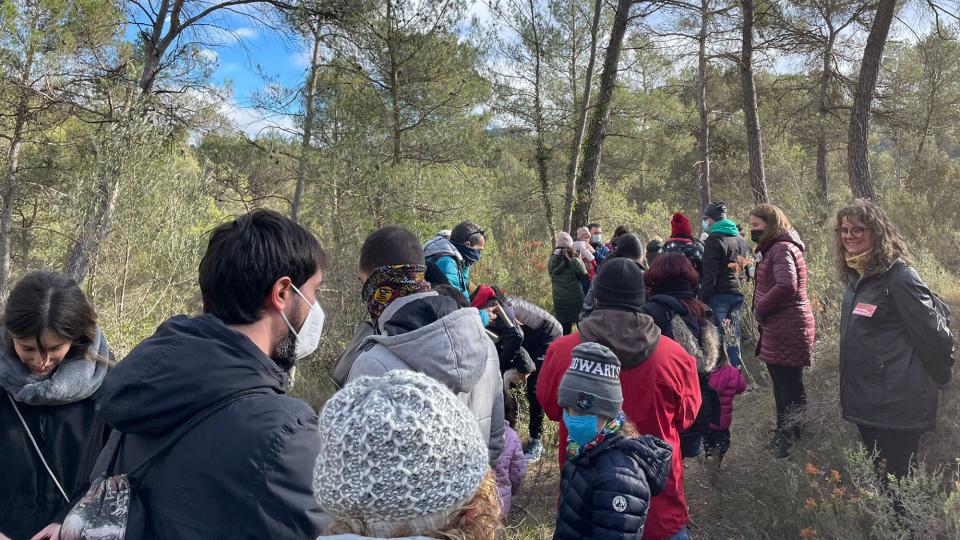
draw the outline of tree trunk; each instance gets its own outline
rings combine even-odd
[[[534,57],[534,126],[536,133],[536,157],[537,169],[545,215],[547,239],[553,238],[554,232],[554,224],[553,209],[550,197],[550,186],[548,174],[548,155],[545,142],[543,111],[541,98],[542,90],[542,50],[541,37],[537,27],[537,9],[532,0],[530,0],[529,5]]]
[[[579,174],[576,189],[576,197],[571,224],[571,230],[588,224],[600,161],[606,121],[615,87],[621,48],[629,18],[632,0],[618,0],[600,81],[598,94],[590,124],[585,146],[583,165]]]
[[[818,106],[817,158],[816,171],[817,176],[818,196],[821,204],[821,208],[825,208],[828,201],[828,156],[827,123],[829,111],[829,86],[831,78],[832,69],[831,65],[834,42],[834,37],[832,33],[823,52],[821,78],[819,87]]]
[[[701,0],[701,24],[698,39],[698,67],[696,100],[699,116],[699,126],[698,137],[699,169],[698,174],[700,193],[700,212],[704,210],[711,200],[710,175],[709,119],[706,99],[707,91],[707,68],[706,45],[708,34],[710,8],[709,0]]]
[[[295,191],[291,207],[291,219],[299,223],[299,214],[301,209],[305,178],[311,145],[315,106],[314,101],[319,67],[321,60],[321,41],[320,22],[310,28],[314,38],[311,63],[304,87],[305,111]]]
[[[83,281],[89,270],[90,265],[100,246],[106,239],[112,219],[112,214],[119,192],[120,172],[118,167],[114,167],[112,171],[105,174],[106,177],[99,182],[93,214],[88,216],[81,229],[80,234],[73,244],[64,264],[64,273],[71,276],[79,283]]]
[[[14,129],[7,155],[2,188],[2,214],[0,214],[0,305],[5,304],[10,283],[11,267],[11,242],[13,230],[13,210],[16,197],[19,160],[25,126],[28,120],[30,91],[28,89],[31,83],[32,72],[35,56],[35,46],[36,40],[28,37],[29,46],[26,52],[24,65],[19,82],[19,95],[17,104]],[[32,26],[36,26],[38,19],[34,19]]]
[[[568,169],[562,228],[566,231],[571,231],[573,207],[581,146],[583,141],[592,88],[592,80],[595,68],[597,45],[602,6],[602,0],[595,0],[594,15],[591,28],[591,38],[590,53],[582,97],[579,105],[577,126],[572,143],[571,156]]]
[[[396,47],[393,41],[393,23],[392,19],[393,11],[393,0],[387,0],[386,8],[387,32],[387,44],[390,67],[389,79],[392,119],[392,137],[393,143],[392,164],[396,165],[400,163],[401,146],[401,120],[399,98],[399,70]]]
[[[864,51],[851,116],[848,138],[848,170],[850,186],[855,198],[876,199],[876,194],[870,173],[867,149],[870,111],[883,52],[896,7],[896,0],[879,0],[877,10]]]
[[[754,81],[752,64],[754,15],[753,0],[742,0],[743,24],[741,60],[740,67],[743,101],[743,108],[745,119],[751,183],[755,203],[759,204],[768,202],[769,198],[765,178],[762,151],[762,139],[756,99],[756,91]]]

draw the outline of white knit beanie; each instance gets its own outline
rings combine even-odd
[[[452,513],[471,501],[488,470],[486,445],[475,419],[467,407],[447,387],[425,375],[407,370],[394,370],[381,377],[361,377],[348,384],[325,404],[319,416],[321,448],[314,471],[314,491],[321,508],[336,519],[358,520],[366,526],[366,534],[387,538],[401,530],[406,534],[421,534],[444,526]]]

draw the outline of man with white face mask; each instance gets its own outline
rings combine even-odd
[[[98,463],[105,467],[116,452],[116,464],[109,474],[132,473],[135,501],[131,506],[127,538],[221,538],[238,536],[271,539],[316,538],[324,524],[311,487],[313,465],[319,450],[318,419],[310,405],[285,395],[294,361],[316,351],[325,319],[316,294],[323,280],[325,256],[316,238],[301,226],[276,212],[259,210],[222,225],[213,232],[198,271],[204,315],[198,317],[176,316],[161,325],[153,336],[140,343],[104,381],[99,404],[104,419],[123,436],[108,443]]]

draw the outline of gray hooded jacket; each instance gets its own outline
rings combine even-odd
[[[458,309],[439,319],[404,333],[386,335],[384,328],[400,316],[401,309],[421,299],[437,295],[436,291],[407,296],[396,300],[388,306],[378,320],[378,333],[367,337],[349,372],[348,381],[364,376],[379,376],[391,370],[406,369],[423,373],[442,383],[456,393],[476,417],[483,437],[487,438],[490,462],[495,464],[503,448],[504,417],[502,383],[497,352],[493,343],[486,334],[477,310],[473,308]]]

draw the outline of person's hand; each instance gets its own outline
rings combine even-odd
[[[10,540],[10,538],[1,532],[0,533],[0,540]]]
[[[499,317],[498,316],[495,309],[493,308],[487,308],[484,310],[488,313],[489,319],[491,322],[497,319]]]
[[[54,540],[58,538],[61,527],[61,523],[51,523],[31,538],[31,540]],[[0,536],[0,540],[7,537]]]

